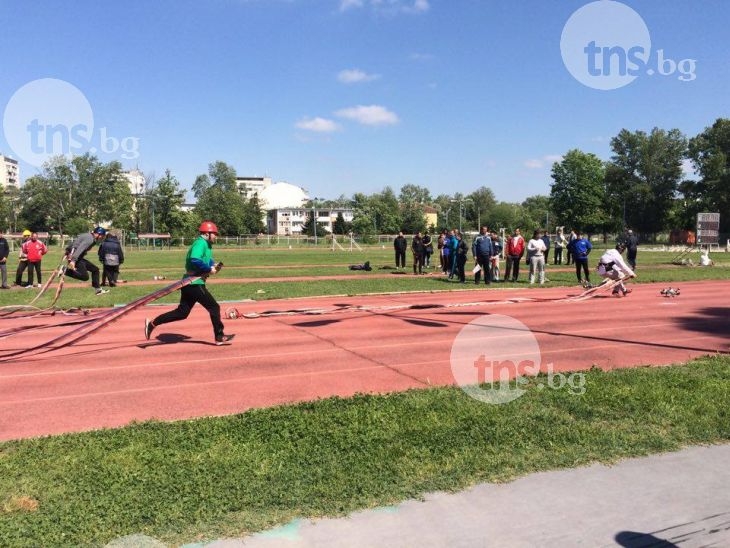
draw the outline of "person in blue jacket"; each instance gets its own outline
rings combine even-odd
[[[569,249],[575,263],[576,275],[579,283],[585,287],[590,287],[590,278],[588,266],[588,256],[592,249],[592,245],[589,240],[580,233],[580,231],[576,231],[576,238],[569,243]],[[581,280],[581,270],[583,270],[585,280]]]
[[[491,284],[491,259],[493,252],[492,240],[487,226],[482,226],[479,234],[474,240],[472,244],[472,254],[476,262],[481,267],[475,274],[475,284],[479,285],[482,272],[484,275],[485,284]]]

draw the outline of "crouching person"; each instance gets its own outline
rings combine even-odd
[[[608,250],[601,256],[597,271],[600,276],[605,279],[619,282],[613,290],[613,295],[620,296],[624,296],[632,291],[625,287],[624,280],[635,277],[634,271],[627,265],[622,256],[623,251],[626,249],[624,242],[621,242],[617,244],[615,249]]]

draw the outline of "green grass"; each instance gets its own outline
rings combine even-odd
[[[219,301],[237,301],[246,299],[263,300],[321,295],[349,295],[406,291],[480,290],[470,283],[463,285],[436,274],[416,277],[407,269],[405,274],[393,274],[393,270],[380,267],[393,267],[394,259],[392,250],[389,244],[353,252],[332,251],[321,249],[246,249],[214,248],[214,256],[226,264],[219,277],[232,283],[223,285],[212,285],[212,292]],[[127,250],[125,263],[121,269],[121,278],[130,281],[148,281],[149,285],[133,286],[120,285],[105,296],[95,297],[90,288],[90,283],[67,279],[58,307],[80,306],[89,308],[127,303],[160,287],[152,277],[162,275],[170,282],[181,276],[185,249],[149,251]],[[719,253],[713,254],[716,264],[714,268],[684,267],[670,264],[677,253],[640,251],[637,283],[662,282],[673,285],[692,280],[730,279],[730,255]],[[27,304],[35,292],[17,289],[10,291],[0,291],[0,306]],[[547,271],[550,286],[576,286],[574,270],[558,272],[555,266],[549,264]],[[332,281],[268,281],[263,278],[294,278],[306,276],[328,276],[333,275],[354,275],[357,279]],[[45,274],[60,262],[60,250],[54,247],[44,259]],[[348,270],[348,265],[361,263],[368,260],[374,269],[370,272]],[[523,265],[519,284],[501,284],[492,287],[526,287],[527,268]],[[41,308],[51,302],[52,290],[37,303]],[[176,302],[178,296],[172,295],[159,302],[168,303]],[[11,261],[9,279],[14,280],[15,262]],[[593,254],[595,263],[601,251],[597,246]],[[239,285],[236,280],[262,280]],[[96,256],[92,254],[91,260],[96,262]]]
[[[148,535],[172,543],[241,535],[285,523],[296,517],[339,516],[354,510],[392,504],[438,490],[455,491],[483,481],[501,482],[536,471],[577,466],[678,449],[686,445],[724,443],[730,439],[730,357],[705,358],[683,366],[585,372],[585,394],[577,395],[565,390],[539,390],[544,377],[531,380],[525,395],[509,404],[494,406],[473,401],[457,388],[436,388],[379,396],[363,395],[348,399],[332,398],[309,403],[251,411],[230,417],[168,423],[147,422],[120,429],[4,443],[0,444],[0,540],[10,546],[101,545],[115,538],[136,533]]]

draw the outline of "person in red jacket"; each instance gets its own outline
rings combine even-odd
[[[31,235],[30,239],[23,244],[23,252],[27,257],[29,265],[29,279],[27,288],[33,287],[34,283],[34,270],[37,276],[37,287],[41,287],[42,280],[41,277],[41,264],[42,258],[47,252],[47,247],[42,241],[38,240],[38,234],[34,231]]]
[[[504,280],[506,281],[511,278],[511,282],[516,282],[519,275],[519,266],[525,250],[525,241],[521,234],[521,230],[517,227],[514,231],[513,236],[507,240],[506,251],[507,256],[506,261],[506,268]]]

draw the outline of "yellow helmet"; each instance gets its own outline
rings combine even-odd
[[[27,230],[24,230],[22,234],[24,237],[27,236],[31,236],[31,234],[32,234],[30,230],[26,229]]]

